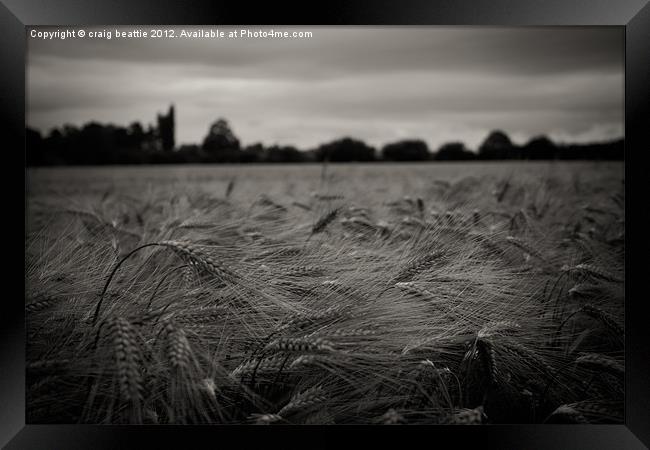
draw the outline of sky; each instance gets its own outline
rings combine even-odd
[[[84,27],[84,31],[112,31],[112,38],[28,39],[27,72],[27,125],[46,133],[64,124],[81,125],[91,120],[125,126],[133,122],[155,123],[156,113],[166,112],[172,102],[176,109],[176,144],[201,143],[213,121],[224,117],[243,144],[292,145],[305,149],[345,136],[359,138],[376,147],[402,139],[424,139],[433,151],[445,142],[461,141],[474,150],[491,130],[502,129],[518,144],[543,133],[558,142],[585,142],[623,137],[624,61],[624,35],[621,27],[561,27],[513,28],[469,27],[219,27],[175,27],[175,38],[114,38],[114,30],[148,30],[152,27]],[[311,38],[180,38],[180,30],[228,31],[241,30],[311,31]],[[38,27],[39,32],[66,28]]]

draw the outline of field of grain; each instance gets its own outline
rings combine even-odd
[[[622,423],[624,399],[624,167],[622,163],[509,163],[217,166],[28,169],[27,177],[26,247],[27,423],[426,424],[535,423]]]

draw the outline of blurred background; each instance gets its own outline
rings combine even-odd
[[[28,39],[27,165],[71,165],[254,162],[477,160],[510,159],[623,159],[623,30],[616,27],[555,27],[521,28],[460,27],[275,27],[281,31],[311,31],[311,38],[180,38],[181,32],[207,28],[174,27],[175,38]],[[88,27],[87,32],[134,29],[130,27]],[[242,27],[218,27],[227,34]],[[39,32],[56,29],[40,26]]]

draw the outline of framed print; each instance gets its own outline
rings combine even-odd
[[[440,1],[366,5],[329,3],[305,12],[276,5],[254,8],[204,2],[110,2],[91,4],[4,1],[2,8],[3,114],[7,153],[24,164],[24,304],[6,296],[3,332],[3,442],[9,448],[75,448],[197,445],[225,438],[304,439],[330,446],[339,434],[366,431],[398,444],[410,436],[498,448],[644,448],[650,443],[647,380],[649,355],[642,296],[646,234],[643,207],[649,76],[650,8],[645,1],[605,2]]]

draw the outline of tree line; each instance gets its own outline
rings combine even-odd
[[[201,144],[175,146],[175,111],[172,105],[167,113],[157,116],[156,126],[150,125],[146,128],[137,121],[126,127],[89,122],[80,128],[68,125],[54,129],[45,137],[38,131],[28,127],[26,131],[26,162],[27,166],[185,163],[291,163],[328,161],[335,162],[481,160],[508,160],[512,159],[531,160],[624,160],[624,139],[606,142],[583,144],[557,144],[545,136],[534,137],[523,145],[514,144],[504,131],[496,130],[491,132],[475,151],[471,151],[461,142],[448,142],[432,152],[425,141],[418,139],[408,139],[386,144],[380,148],[376,148],[358,139],[345,137],[322,144],[312,149],[299,149],[293,146],[281,145],[264,146],[260,143],[243,146],[225,119],[219,119],[211,125]]]

